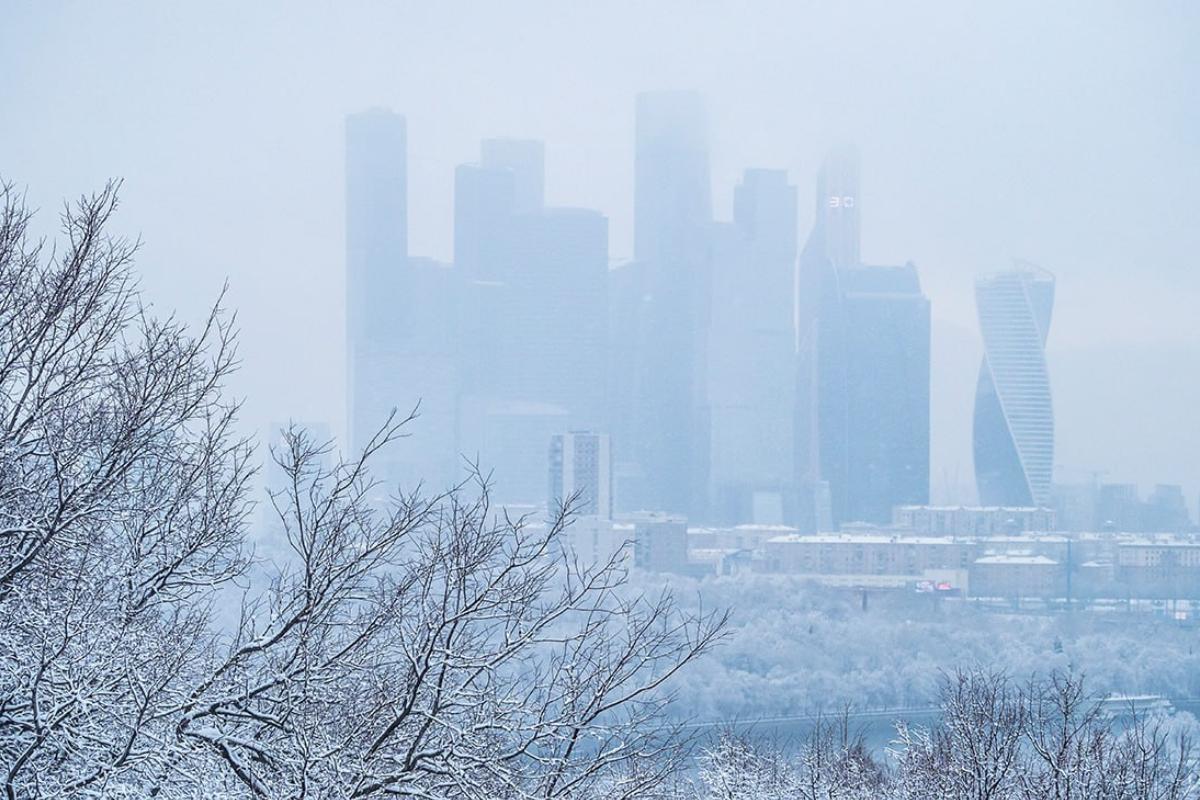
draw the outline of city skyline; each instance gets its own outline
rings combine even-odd
[[[145,4],[44,14],[19,7],[9,17],[0,54],[16,77],[5,86],[23,121],[0,132],[8,177],[29,189],[31,205],[47,210],[113,176],[126,177],[119,218],[143,235],[144,284],[155,303],[195,320],[226,277],[245,333],[234,389],[247,398],[243,425],[252,432],[288,416],[342,423],[343,116],[374,105],[391,106],[409,117],[410,252],[442,262],[452,260],[452,169],[478,157],[481,138],[505,136],[545,141],[546,203],[596,208],[609,218],[612,256],[633,254],[633,96],[642,88],[696,87],[710,104],[714,217],[729,221],[733,188],[746,165],[786,169],[800,189],[798,214],[806,226],[813,212],[809,183],[830,143],[855,139],[870,170],[862,195],[871,216],[862,239],[863,259],[879,264],[900,255],[920,265],[923,290],[933,299],[931,492],[940,501],[970,500],[973,484],[970,435],[977,368],[983,353],[972,299],[974,277],[1003,268],[1013,254],[1051,266],[1062,295],[1047,352],[1058,406],[1056,469],[1075,482],[1102,470],[1112,482],[1182,483],[1193,514],[1200,482],[1200,427],[1190,423],[1200,384],[1189,364],[1200,345],[1192,314],[1200,296],[1195,270],[1195,159],[1194,52],[1183,45],[1196,27],[1195,9],[1176,6],[1141,16],[1106,1],[1073,10],[1019,2],[969,11],[948,2],[905,11],[880,2],[856,10],[769,4],[756,15],[728,13],[728,6],[574,9],[530,2],[519,16],[481,8],[451,24],[449,10],[364,9],[355,19],[311,6],[280,33],[271,4],[236,11],[237,25],[223,26],[227,59],[207,57],[214,16]],[[129,41],[119,60],[99,45],[106,34]],[[517,16],[547,25],[530,40],[514,22]],[[98,86],[126,88],[97,95],[75,78],[77,68]],[[1045,35],[1031,43],[1024,23],[1032,13]],[[159,42],[177,43],[164,69]],[[35,224],[52,232],[55,214],[44,213]],[[1120,382],[1107,369],[1114,361],[1124,364]]]
[[[1063,792],[1200,800],[1200,224],[1200,2],[994,0],[990,3],[779,0],[353,2],[15,0],[0,30],[0,324],[0,764],[8,797],[408,797],[668,800],[1031,797]]]
[[[707,121],[702,96],[692,92],[639,93],[638,206],[642,209],[641,258],[613,266],[607,257],[607,217],[594,210],[544,207],[544,143],[536,140],[483,139],[479,159],[456,168],[456,264],[404,256],[394,242],[407,240],[406,171],[405,117],[378,108],[347,117],[347,282],[352,288],[374,269],[374,290],[347,293],[349,375],[347,407],[352,430],[363,427],[354,417],[386,412],[360,403],[358,396],[434,401],[433,429],[417,430],[398,466],[383,457],[386,480],[414,485],[432,475],[450,485],[464,463],[480,463],[494,476],[502,501],[534,505],[548,464],[544,444],[571,431],[592,429],[617,440],[609,471],[620,511],[650,510],[727,524],[786,524],[805,531],[834,530],[851,523],[888,524],[895,508],[930,503],[930,306],[913,263],[886,268],[861,263],[860,164],[855,146],[843,144],[829,152],[815,180],[817,214],[803,250],[797,249],[796,190],[782,170],[746,169],[734,191],[733,223],[714,221],[709,204]],[[1053,413],[1043,353],[1053,301],[1053,277],[1020,261],[1016,269],[977,282],[979,320],[987,349],[978,376],[972,441],[979,503],[988,506],[1059,508],[1071,519],[1070,503],[1091,503],[1093,519],[1104,515],[1104,487],[1053,484]],[[372,251],[393,270],[364,267],[363,240],[383,242]],[[355,161],[383,166],[381,179],[365,180]],[[397,231],[372,231],[358,217],[386,229],[388,213],[401,216]],[[395,157],[365,149],[363,131],[375,128],[373,143]],[[506,321],[500,329],[487,329],[488,318]],[[1029,384],[1029,365],[1037,366],[1039,379]],[[380,196],[384,215],[368,205]]]

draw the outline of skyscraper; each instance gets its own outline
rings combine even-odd
[[[397,300],[397,312],[404,315],[405,322],[395,354],[386,361],[395,374],[387,377],[392,402],[402,414],[419,406],[418,417],[407,427],[405,438],[379,455],[397,481],[409,487],[421,482],[435,490],[446,488],[462,479],[457,443],[457,404],[461,375],[455,344],[455,311],[460,298],[461,283],[452,265],[429,258],[409,256],[408,295]]]
[[[387,110],[375,109],[346,117],[346,284],[347,418],[350,447],[360,449],[384,421],[390,409],[398,403],[389,384],[396,372],[387,362],[394,353],[402,332],[404,317],[396,305],[407,295],[407,209],[406,118]]]
[[[575,497],[574,512],[582,516],[596,516],[607,519],[612,517],[612,482],[609,437],[604,434],[585,432],[571,432],[553,436],[550,443],[548,508],[552,511],[559,504]]]
[[[511,277],[514,266],[511,255],[513,218],[520,215],[537,215],[543,210],[544,181],[543,146],[541,141],[499,138],[482,140],[480,148],[480,161],[459,165],[455,172],[454,217],[454,246],[455,264],[468,280],[505,281]]]
[[[709,510],[713,522],[724,525],[751,522],[778,524],[793,513],[795,491],[793,422],[795,398],[794,291],[797,238],[797,195],[784,170],[747,169],[734,194],[734,223],[715,225],[712,255],[712,300],[708,332]]]
[[[455,446],[455,406],[458,377],[453,331],[458,289],[455,273],[448,265],[407,255],[405,118],[389,111],[373,110],[348,116],[346,124],[346,304],[349,443],[353,450],[362,450],[395,409],[399,420],[420,406],[419,417],[407,426],[405,438],[380,451],[374,458],[374,473],[391,488],[425,482],[440,488],[455,482],[458,469]]]
[[[607,309],[606,282],[608,266],[608,218],[594,210],[572,208],[548,208],[537,214],[519,215],[513,221],[512,252],[515,270],[508,284],[512,294],[512,312],[506,320],[513,349],[508,364],[515,390],[525,397],[559,405],[567,411],[575,428],[596,428],[604,422],[603,408]]]
[[[976,392],[973,439],[975,472],[980,501],[983,505],[1048,506],[1051,502],[1054,437],[1054,424],[1049,380],[1044,351],[1054,300],[1055,279],[1049,272],[1029,264],[1018,263],[1015,269],[978,280],[976,284],[976,299],[984,350]]]
[[[707,424],[702,412],[704,339],[708,312],[708,271],[711,195],[705,115],[700,95],[690,92],[648,92],[637,97],[635,181],[635,258],[645,266],[637,273],[641,284],[630,296],[640,298],[639,375],[628,383],[638,394],[631,406],[638,415],[632,445],[648,484],[645,496],[658,508],[673,512],[698,512],[707,488],[704,447]]]
[[[455,214],[456,265],[464,275],[463,298],[458,323],[460,360],[464,373],[458,423],[460,448],[495,469],[497,498],[503,501],[518,503],[540,502],[545,488],[547,442],[551,435],[573,429],[600,427],[604,420],[608,244],[608,219],[594,210],[544,207],[541,142],[493,138],[482,143],[480,164],[461,165],[456,171]]]
[[[516,176],[513,171],[502,167],[489,167],[476,163],[459,165],[455,171],[454,202],[454,264],[467,280],[502,281],[508,277],[511,265],[508,255],[510,232],[516,197]]]
[[[825,161],[818,178],[815,225],[800,257],[797,304],[796,475],[800,491],[796,524],[809,530],[818,527],[828,491],[829,522],[834,526],[853,521],[888,523],[893,505],[927,504],[929,491],[929,416],[930,308],[913,265],[886,267],[862,265],[859,253],[860,209],[857,155],[851,148],[836,149]]]
[[[506,138],[494,138],[481,141],[481,166],[487,169],[507,169],[514,175],[513,210],[517,213],[536,213],[544,207],[544,147],[542,142],[537,140]]]

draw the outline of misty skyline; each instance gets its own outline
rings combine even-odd
[[[28,189],[41,231],[50,229],[62,199],[97,189],[111,175],[126,179],[117,228],[146,240],[138,265],[155,306],[195,317],[228,277],[241,326],[244,367],[232,389],[249,397],[245,422],[258,426],[290,416],[342,425],[344,224],[341,133],[345,113],[386,106],[408,118],[410,254],[450,259],[454,167],[476,159],[481,138],[531,137],[545,142],[547,204],[595,208],[608,217],[613,259],[632,255],[634,97],[642,89],[689,88],[704,94],[708,111],[714,215],[728,221],[737,177],[745,167],[782,168],[798,188],[800,235],[812,227],[812,183],[829,144],[852,139],[862,152],[862,260],[876,264],[913,260],[933,308],[931,488],[937,501],[949,482],[971,486],[970,424],[981,349],[972,294],[976,276],[1006,268],[1014,255],[1041,264],[1059,278],[1054,331],[1046,347],[1057,424],[1056,463],[1081,478],[1086,469],[1108,470],[1107,480],[1182,483],[1193,509],[1200,484],[1200,426],[1193,414],[1200,397],[1197,254],[1200,174],[1197,57],[1184,49],[1200,28],[1197,12],[1180,2],[1137,17],[1117,4],[1009,5],[982,13],[938,3],[915,14],[878,3],[839,9],[769,5],[752,18],[722,3],[564,9],[548,4],[519,4],[522,13],[475,4],[464,9],[362,5],[350,16],[317,5],[288,15],[282,7],[181,12],[152,5],[16,7],[0,36],[0,97],[15,123],[0,128],[0,174]]]

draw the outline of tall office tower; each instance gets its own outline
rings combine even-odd
[[[860,263],[858,172],[856,153],[844,148],[828,156],[818,179],[815,226],[800,256],[797,305],[796,475],[799,487],[797,526],[812,531],[827,517],[832,526],[857,521],[887,524],[895,505],[926,505],[929,494],[929,443],[930,307],[912,263],[897,267],[868,266]]]
[[[536,213],[544,207],[544,147],[542,141],[510,138],[485,139],[481,143],[481,166],[486,169],[507,169],[514,175],[513,210],[517,213]]]
[[[573,512],[581,516],[596,516],[607,519],[612,517],[612,480],[609,438],[606,434],[587,432],[573,432],[552,436],[549,450],[549,478],[548,509],[552,512],[558,504],[574,498]]]
[[[734,195],[734,224],[715,226],[712,263],[712,302],[708,340],[709,512],[716,524],[762,523],[779,524],[794,514],[794,451],[793,423],[795,401],[794,290],[797,237],[797,196],[784,170],[747,170]]]
[[[458,447],[465,453],[476,455],[483,449],[481,424],[486,410],[505,395],[507,372],[504,358],[508,349],[509,291],[506,282],[511,272],[510,241],[515,193],[515,175],[510,169],[486,168],[479,164],[466,164],[456,167],[454,199],[454,247],[455,269],[463,285],[455,336],[461,375],[461,394],[459,400]]]
[[[690,92],[650,92],[637,97],[635,181],[635,258],[644,264],[643,284],[635,295],[644,298],[640,367],[643,375],[631,383],[640,393],[632,405],[639,416],[635,438],[636,457],[650,483],[648,495],[658,510],[698,514],[707,488],[707,461],[703,450],[707,424],[702,412],[704,376],[703,347],[708,309],[708,236],[711,223],[710,181],[705,116],[700,96]]]
[[[514,215],[539,214],[544,206],[543,144],[539,141],[514,139],[488,139],[481,142],[479,163],[458,165],[455,172],[454,218],[454,253],[456,266],[468,280],[505,281],[511,277],[514,266],[510,250]]]
[[[649,491],[649,482],[641,458],[645,449],[634,446],[640,434],[639,426],[645,424],[645,417],[638,404],[648,391],[640,382],[653,379],[643,365],[643,343],[647,341],[645,326],[647,318],[646,308],[649,304],[645,289],[646,264],[631,260],[609,269],[607,293],[608,300],[606,394],[607,428],[617,444],[613,454],[613,471],[617,512],[630,512],[654,507],[656,501]]]
[[[385,420],[391,408],[397,405],[393,383],[397,376],[392,361],[406,321],[400,307],[408,295],[406,179],[406,118],[390,111],[374,109],[346,117],[346,279],[347,403],[348,436],[351,449],[360,449]]]
[[[458,326],[460,349],[464,370],[464,390],[473,395],[499,396],[510,392],[509,357],[515,348],[507,333],[519,306],[511,285],[518,269],[514,257],[516,219],[523,215],[539,215],[542,211],[542,143],[530,140],[494,139],[482,141],[480,163],[459,165],[455,173],[454,226],[455,265],[464,282],[464,297]]]
[[[516,174],[510,169],[499,167],[486,167],[479,164],[462,164],[455,169],[454,210],[454,263],[466,280],[503,281],[509,276],[511,265],[508,255],[508,240],[516,199]]]
[[[394,394],[392,400],[399,413],[407,413],[416,408],[418,415],[408,426],[403,439],[379,455],[391,467],[391,472],[404,486],[412,487],[420,481],[433,490],[442,490],[462,479],[461,466],[457,444],[457,405],[461,373],[455,341],[455,318],[461,292],[460,277],[450,264],[427,258],[409,256],[409,295],[400,307],[405,315],[404,331],[392,363],[397,372],[392,381]]]
[[[607,247],[607,219],[596,211],[543,207],[541,199],[541,144],[516,140],[491,140],[483,142],[481,164],[460,166],[456,172],[455,250],[466,283],[459,327],[459,350],[464,370],[459,419],[459,446],[495,470],[497,499],[514,503],[541,502],[545,487],[546,443],[551,435],[575,428],[601,426],[604,401]]]
[[[976,301],[984,347],[984,356],[977,385],[973,434],[975,473],[980,502],[984,505],[1049,505],[1051,501],[1054,437],[1054,424],[1049,380],[1044,351],[1054,299],[1054,277],[1043,269],[1019,262],[1015,269],[978,280],[976,284]]]
[[[603,423],[607,307],[606,282],[608,267],[608,219],[593,209],[549,208],[537,215],[521,215],[514,218],[512,255],[516,269],[509,283],[514,311],[506,323],[510,327],[513,349],[508,363],[514,380],[514,392],[524,397],[552,403],[564,407],[577,428],[595,428]]]
[[[492,334],[499,342],[499,374],[481,414],[481,457],[496,470],[497,498],[511,502],[539,502],[544,494],[546,470],[546,443],[550,435],[568,430],[599,427],[604,423],[607,242],[607,219],[597,212],[583,209],[549,208],[538,214],[514,216],[511,229],[513,273],[500,289],[505,311]]]

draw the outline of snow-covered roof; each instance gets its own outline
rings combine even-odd
[[[1058,565],[1057,561],[1044,555],[1022,554],[996,554],[981,557],[975,560],[975,564],[1022,565],[1030,565],[1035,566],[1040,565],[1049,566]]]
[[[817,534],[813,535],[797,534],[789,534],[770,538],[766,543],[785,544],[865,544],[936,545],[954,545],[968,543],[961,539],[947,536],[898,536],[882,534]]]

